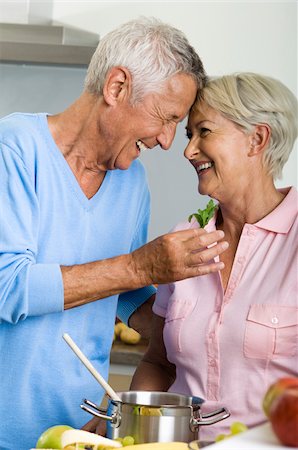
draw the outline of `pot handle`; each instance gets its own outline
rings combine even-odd
[[[111,421],[112,424],[116,424],[118,422],[118,418],[117,413],[112,414],[112,416],[107,415],[107,409],[102,409],[92,402],[90,400],[84,399],[81,404],[80,407],[85,411],[95,416],[108,421]]]
[[[224,407],[223,407],[219,409],[211,412],[210,413],[200,414],[198,419],[193,417],[191,419],[191,427],[195,429],[199,426],[204,425],[210,425],[218,422],[229,417],[230,416],[230,412]]]

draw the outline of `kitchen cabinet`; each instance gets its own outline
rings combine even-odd
[[[121,340],[116,340],[113,344],[111,352],[111,358],[110,360],[111,364],[119,364],[128,366],[132,366],[136,367],[138,365],[147,349],[148,341],[144,339],[140,339],[142,340],[137,344],[126,344],[120,341]]]
[[[108,382],[116,392],[127,391],[131,383],[132,377],[148,346],[148,341],[142,339],[139,344],[133,345],[126,344],[118,340],[114,342],[111,350],[110,367]]]

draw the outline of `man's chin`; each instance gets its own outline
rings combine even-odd
[[[114,169],[123,170],[128,170],[131,165],[133,161],[133,160],[131,161],[120,162],[116,161],[115,164],[115,165]],[[136,157],[135,159],[137,159]]]

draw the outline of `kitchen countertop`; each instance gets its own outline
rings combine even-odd
[[[290,449],[290,447],[282,446],[272,431],[271,424],[268,422],[264,424],[251,429],[247,431],[234,436],[206,447],[206,449],[211,450],[279,450]]]
[[[208,446],[206,449],[215,450],[285,450],[290,448],[281,445],[272,430],[270,423],[269,422],[227,439]],[[113,344],[111,354],[111,364],[116,364],[127,366],[137,366],[147,349],[148,345],[148,341],[142,339],[139,344],[132,345],[124,343],[117,339]]]
[[[290,450],[291,447],[282,446],[274,434],[271,428],[271,424],[267,422],[267,423],[251,429],[227,439],[208,446],[203,448],[210,450]],[[187,450],[188,446],[187,444],[180,442],[175,443],[151,444],[152,448],[157,449],[157,444],[160,449],[164,448],[168,448],[180,450]],[[133,450],[138,448],[138,445],[134,446],[126,446],[127,450]],[[150,446],[149,444],[145,444],[143,448],[145,449],[145,445],[148,446],[148,450],[149,450]],[[143,446],[140,443],[140,448]],[[30,450],[36,450],[35,448]]]
[[[126,344],[117,339],[112,346],[110,360],[111,364],[121,364],[126,365],[137,366],[147,349],[148,341],[144,339],[140,339],[142,340],[137,344]]]

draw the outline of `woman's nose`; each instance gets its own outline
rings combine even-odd
[[[199,151],[195,145],[190,141],[184,151],[184,155],[188,160],[192,160],[193,159],[198,155]]]

